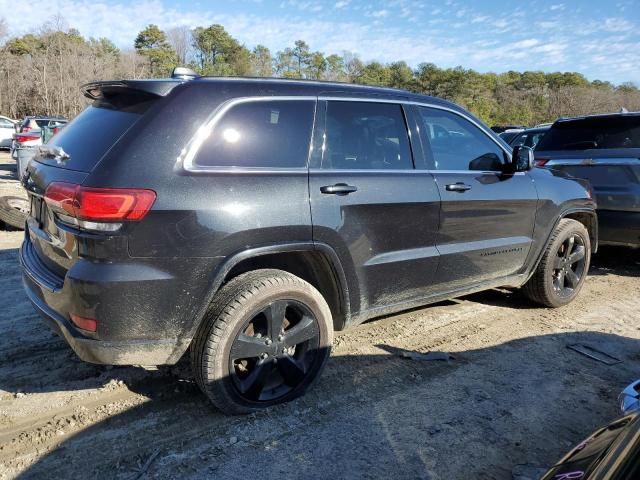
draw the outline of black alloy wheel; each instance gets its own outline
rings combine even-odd
[[[249,402],[272,402],[284,397],[302,384],[316,359],[320,336],[318,322],[311,310],[301,303],[293,300],[278,300],[267,305],[254,315],[234,340],[231,348],[229,365],[231,378],[239,394]]]
[[[586,250],[583,239],[580,235],[574,234],[564,240],[561,244],[554,261],[553,274],[553,287],[555,291],[559,296],[564,297],[571,296],[580,284],[582,278],[585,273],[585,265]]]

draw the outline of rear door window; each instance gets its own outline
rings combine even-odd
[[[567,121],[562,121],[555,124],[539,142],[536,149],[541,151],[604,149],[640,148],[640,116],[624,116],[618,117],[598,117]]]
[[[414,169],[406,124],[402,108],[400,104],[370,102],[328,101],[327,105],[326,126],[322,165],[324,169]]]
[[[207,140],[203,143],[195,157],[196,166],[224,167],[301,168],[306,167],[310,144],[315,110],[315,100],[255,100],[234,105],[216,122]]]
[[[70,122],[47,142],[48,145],[61,147],[71,158],[67,161],[58,164],[54,159],[35,157],[38,161],[68,169],[89,172],[118,140],[139,120],[155,100],[136,101],[136,100],[125,101],[121,98],[116,104],[98,101],[88,107]]]

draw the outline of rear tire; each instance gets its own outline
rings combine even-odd
[[[9,226],[17,229],[24,230],[26,220],[28,216],[28,209],[29,205],[28,200],[20,197],[8,196],[0,197],[0,221],[2,221]]]
[[[213,404],[226,414],[241,414],[248,413],[291,400],[302,395],[321,373],[329,356],[333,333],[331,312],[324,298],[312,285],[293,275],[280,270],[266,269],[243,274],[233,279],[219,291],[210,306],[192,344],[191,361],[197,383]]]
[[[577,296],[583,285],[589,268],[591,253],[590,237],[587,230],[583,224],[575,220],[569,219],[562,219],[552,234],[539,265],[533,275],[523,287],[522,291],[529,299],[545,307],[557,308],[568,304]]]

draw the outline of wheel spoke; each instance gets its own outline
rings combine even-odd
[[[232,346],[230,354],[232,360],[241,359],[245,359],[257,357],[266,352],[267,350],[264,339],[243,334],[240,334]]]
[[[565,274],[564,270],[560,270],[558,274],[557,282],[558,284],[558,290],[562,291],[565,287]]]
[[[304,379],[305,373],[304,366],[292,356],[282,358],[278,362],[278,368],[286,384],[290,386],[296,386]]]
[[[566,276],[565,277],[569,284],[571,288],[575,289],[577,286],[579,282],[579,278],[575,272],[569,268],[566,272]]]
[[[265,309],[264,313],[267,319],[268,327],[268,336],[275,342],[282,329],[285,318],[285,314],[288,302],[281,300],[274,302]]]
[[[556,256],[554,259],[553,268],[556,269],[561,269],[563,266],[563,257],[561,256]]]
[[[314,338],[318,333],[318,329],[316,323],[313,318],[305,315],[295,326],[285,332],[284,341],[287,346],[294,346]]]
[[[572,236],[568,238],[565,245],[564,258],[568,259],[573,250],[573,249],[575,242],[575,238],[572,234]]]
[[[578,245],[573,253],[572,252],[568,258],[568,262],[569,264],[573,264],[581,260],[585,257],[585,247],[581,245]]]
[[[240,381],[240,391],[249,398],[254,400],[258,400],[265,386],[269,376],[273,370],[273,364],[270,362],[266,363],[257,363],[248,376]]]

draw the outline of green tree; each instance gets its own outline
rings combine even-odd
[[[167,41],[165,33],[154,24],[150,24],[137,35],[134,44],[136,50],[139,54],[148,58],[150,70],[152,76],[160,76],[167,75],[172,67],[177,63],[176,54]]]
[[[193,45],[200,73],[207,75],[248,75],[251,71],[251,52],[228,33],[222,25],[215,24],[206,28],[198,27],[193,31]]]
[[[271,77],[273,74],[273,59],[269,49],[262,45],[257,45],[251,53],[251,57],[250,61],[251,65],[251,74],[260,77]]]

